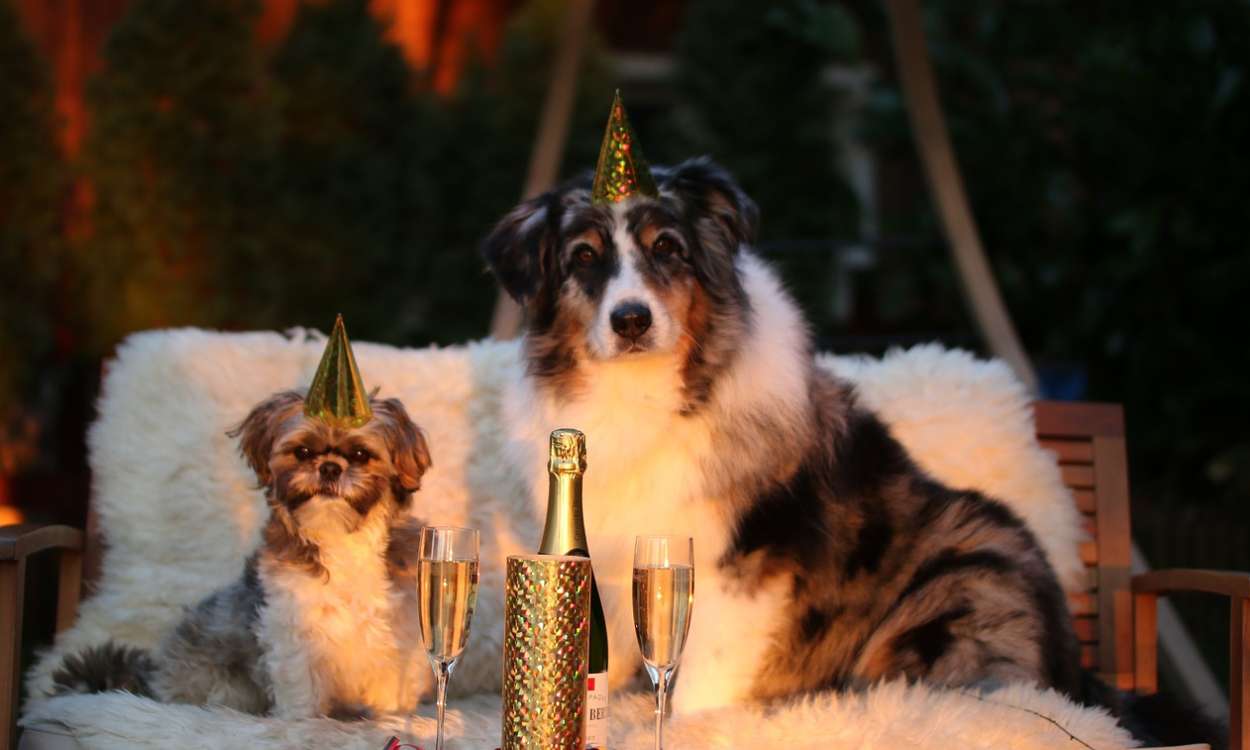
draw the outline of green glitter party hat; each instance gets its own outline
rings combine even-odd
[[[307,417],[320,419],[335,427],[354,428],[362,426],[372,418],[372,413],[344,326],[341,314],[337,318],[306,398],[304,412]]]
[[[613,100],[597,164],[591,195],[593,205],[604,205],[621,201],[638,194],[649,197],[658,197],[658,189],[629,122],[620,94],[618,89]]]

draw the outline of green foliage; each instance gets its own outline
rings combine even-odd
[[[807,0],[755,3],[691,0],[675,49],[677,105],[659,139],[643,136],[649,158],[668,163],[705,153],[728,168],[759,205],[761,249],[775,252],[774,258],[789,288],[811,314],[828,308],[836,258],[829,240],[857,238],[858,202],[839,171],[834,119],[839,93],[827,77],[832,63],[858,56],[858,25],[840,4]]]
[[[496,62],[489,66],[475,58],[451,99],[428,103],[440,117],[440,148],[428,171],[437,184],[438,221],[430,227],[429,241],[436,250],[425,256],[417,276],[426,280],[419,293],[433,340],[449,343],[479,337],[488,331],[496,287],[478,254],[478,242],[500,217],[519,201],[568,3],[564,0],[532,0],[519,10],[508,25]],[[586,43],[561,173],[566,177],[593,168],[611,95],[601,43],[593,34]]]
[[[570,2],[566,0],[530,0],[509,23],[490,89],[500,118],[499,125],[514,141],[520,168],[527,166],[542,106],[550,84],[552,71]],[[613,90],[602,41],[592,28],[586,40],[577,81],[565,152],[562,163],[564,176],[570,176],[592,170],[595,165]]]
[[[0,276],[3,290],[0,294],[0,427],[12,415],[16,406],[30,397],[37,384],[36,369],[46,365],[54,343],[54,327],[58,314],[54,294],[61,267],[63,248],[60,233],[61,208],[67,182],[55,139],[57,130],[49,79],[30,42],[24,36],[9,2],[0,1],[0,113],[0,217]]]
[[[730,169],[761,206],[763,239],[815,239],[852,236],[856,225],[856,200],[836,171],[837,156],[833,140],[834,88],[822,79],[830,62],[857,54],[857,27],[840,6],[802,0],[767,3],[730,3],[719,0],[692,0],[675,49],[677,68],[676,88],[681,102],[663,160],[673,160],[705,152]]]
[[[452,98],[422,88],[363,0],[336,0],[302,4],[287,36],[268,59],[251,36],[257,3],[243,0],[189,7],[174,0],[138,0],[115,29],[105,51],[106,69],[90,86],[93,125],[84,156],[84,171],[97,196],[80,274],[95,352],[102,353],[129,331],[155,326],[192,325],[249,328],[326,325],[335,312],[344,312],[355,337],[411,344],[459,342],[486,333],[494,287],[477,254],[477,241],[495,219],[518,199],[566,4],[563,0],[537,0],[518,13],[508,31],[497,66],[476,65]],[[591,166],[608,99],[601,53],[590,43],[565,166],[577,171]]]
[[[943,101],[975,213],[1006,299],[1028,348],[1043,358],[1087,365],[1092,397],[1125,402],[1139,488],[1180,499],[1220,498],[1243,505],[1249,467],[1245,422],[1250,402],[1245,383],[1250,357],[1236,334],[1239,304],[1250,290],[1250,253],[1246,253],[1246,217],[1250,215],[1250,154],[1243,146],[1250,124],[1250,5],[1210,0],[1188,3],[1014,3],[946,1],[925,4]],[[910,151],[898,91],[886,90],[879,98],[882,116],[874,129],[886,154]],[[926,204],[890,218],[894,226],[933,226]]]
[[[426,236],[437,219],[436,188],[429,168],[440,146],[436,118],[415,99],[410,71],[398,48],[384,40],[384,31],[363,0],[339,0],[320,4],[302,4],[291,28],[270,64],[277,89],[283,92],[276,186],[279,208],[275,223],[279,231],[265,264],[266,297],[274,302],[279,326],[296,324],[325,329],[335,312],[343,312],[355,336],[403,341],[422,330],[418,306],[431,280],[421,281],[415,273],[423,257],[434,251]]]
[[[265,293],[261,273],[273,246],[269,227],[276,206],[272,169],[278,113],[251,30],[258,7],[251,0],[193,3],[171,0],[135,0],[111,34],[104,51],[105,69],[89,86],[88,103],[93,118],[82,156],[83,174],[93,188],[96,202],[90,215],[90,238],[79,253],[86,325],[96,352],[103,353],[129,331],[158,326],[255,324],[241,314]]]

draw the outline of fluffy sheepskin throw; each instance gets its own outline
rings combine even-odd
[[[153,648],[187,605],[235,578],[257,541],[266,506],[227,432],[261,399],[278,390],[306,386],[324,346],[322,337],[307,332],[230,334],[177,330],[142,333],[127,339],[109,368],[89,442],[95,505],[107,543],[101,579],[81,608],[78,620],[30,670],[26,684],[33,697],[47,694],[51,674],[66,653],[109,640]],[[514,471],[498,458],[500,385],[522,365],[517,344],[486,341],[458,347],[413,350],[361,343],[353,346],[366,386],[400,398],[429,437],[434,460],[412,513],[442,523],[477,526],[483,532],[481,586],[468,652],[454,679],[449,725],[455,748],[491,748],[499,743],[498,685],[491,682],[501,650],[502,564],[506,554],[532,551],[541,529]],[[1065,584],[1079,584],[1080,519],[1054,461],[1035,441],[1028,396],[1004,365],[935,346],[921,346],[878,359],[823,356],[819,363],[855,383],[865,402],[879,413],[922,466],[947,484],[978,489],[1008,502],[1031,525]],[[778,707],[718,711],[676,719],[670,728],[673,746],[731,748],[1050,747],[1070,742],[1068,731],[1098,748],[1128,747],[1131,738],[1103,711],[1078,707],[1057,694],[1017,685],[983,695],[885,683],[860,694],[815,694]],[[71,734],[87,748],[153,748],[175,746],[272,748],[305,747],[379,748],[390,734],[429,744],[433,733],[430,708],[415,715],[348,724],[327,720],[284,721],[214,709],[165,705],[124,693],[32,699],[25,708],[23,726]],[[648,696],[614,695],[613,747],[649,747],[651,720]]]

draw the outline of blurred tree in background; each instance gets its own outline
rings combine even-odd
[[[1088,398],[1125,402],[1139,494],[1182,503],[1221,502],[1245,518],[1250,487],[1250,442],[1246,428],[1250,392],[1244,387],[1250,352],[1227,334],[1250,287],[1250,252],[1246,252],[1245,221],[1250,214],[1250,154],[1243,145],[1250,128],[1250,5],[1209,0],[1180,4],[999,3],[938,0],[926,3],[929,37],[950,128],[988,253],[1026,347],[1041,361],[1073,363],[1088,376]],[[877,97],[879,117],[871,130],[885,154],[912,151],[899,91],[887,84]],[[937,230],[925,194],[917,194],[909,208],[888,218],[895,228]],[[943,254],[930,257],[929,263],[949,264]]]
[[[154,327],[184,325],[266,325],[274,316],[263,307],[269,288],[265,273],[274,252],[272,220],[276,213],[273,158],[278,130],[277,95],[264,72],[264,61],[251,33],[259,6],[250,0],[187,4],[178,0],[136,0],[113,31],[104,50],[105,70],[89,84],[88,101],[93,118],[81,159],[82,174],[94,193],[84,247],[76,249],[76,279],[83,291],[83,329],[96,356],[106,353],[127,332]],[[250,318],[242,314],[254,310],[259,300],[263,314]]]
[[[669,161],[707,153],[729,169],[761,207],[763,239],[806,239],[854,236],[858,224],[857,202],[837,170],[837,153],[832,139],[835,89],[826,78],[830,63],[858,57],[857,23],[838,4],[820,3],[815,0],[787,0],[763,4],[692,0],[676,46],[676,104],[672,136],[651,147]]]
[[[487,330],[493,284],[477,254],[477,242],[492,222],[518,200],[566,4],[560,0],[536,0],[514,15],[496,65],[475,64],[451,98],[438,96],[408,65],[364,0],[303,3],[279,47],[269,55],[252,38],[257,3],[238,0],[188,10],[173,0],[136,0],[112,34],[105,52],[106,70],[91,84],[90,103],[94,116],[81,171],[96,194],[87,249],[78,272],[87,299],[81,326],[90,332],[96,356],[106,353],[126,332],[157,326],[198,325],[232,328],[325,327],[335,311],[345,313],[354,337],[404,344],[453,343],[480,336]],[[578,90],[576,115],[565,165],[571,173],[593,163],[609,88],[601,47],[592,39]]]
[[[61,236],[61,212],[68,178],[57,148],[55,115],[47,73],[29,41],[22,33],[8,3],[0,4],[0,116],[0,293],[0,476],[12,470],[18,456],[10,456],[5,446],[15,447],[26,442],[19,437],[30,429],[23,407],[43,408],[53,395],[47,392],[51,382],[39,375],[52,364],[57,324],[61,314],[55,294],[65,248]]]
[[[405,341],[421,328],[420,314],[430,282],[417,277],[418,258],[434,251],[426,235],[438,217],[433,163],[442,144],[435,115],[414,97],[412,75],[398,48],[385,40],[383,26],[369,13],[367,0],[343,0],[302,6],[271,64],[277,90],[282,92],[276,190],[277,205],[275,247],[264,267],[268,296],[280,325],[300,324],[324,329],[335,312],[344,313],[354,335]]]
[[[776,249],[786,253],[777,259],[784,278],[809,310],[825,310],[836,257],[828,240],[856,238],[859,214],[856,198],[838,168],[839,155],[834,138],[836,89],[828,79],[831,63],[853,61],[859,57],[858,23],[839,4],[806,0],[785,0],[767,3],[729,3],[718,0],[691,0],[674,49],[676,105],[665,130],[643,139],[649,156],[668,163],[706,153],[730,170],[759,205],[761,215],[760,239],[763,250]]]
[[[421,256],[417,279],[425,293],[426,324],[416,342],[454,343],[481,337],[488,332],[496,286],[478,255],[478,242],[507,210],[519,201],[567,7],[567,0],[530,0],[510,18],[496,61],[489,65],[480,54],[474,59],[450,99],[430,102],[441,118],[441,132],[428,135],[441,141],[430,175],[438,184],[438,222],[430,227],[431,251]],[[605,54],[599,37],[593,33],[586,42],[562,168],[564,178],[593,167],[611,97],[611,86]]]

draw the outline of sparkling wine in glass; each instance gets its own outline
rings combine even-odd
[[[662,750],[663,723],[669,686],[677,667],[688,632],[694,592],[693,543],[689,537],[663,536],[640,536],[636,538],[633,580],[633,602],[635,630],[646,669],[656,689],[655,749]]]
[[[447,681],[467,643],[470,623],[476,601],[478,577],[479,539],[477,530],[449,527],[424,527],[421,532],[419,544],[418,579],[420,618],[423,643],[437,680],[437,727],[436,750],[443,750]]]

